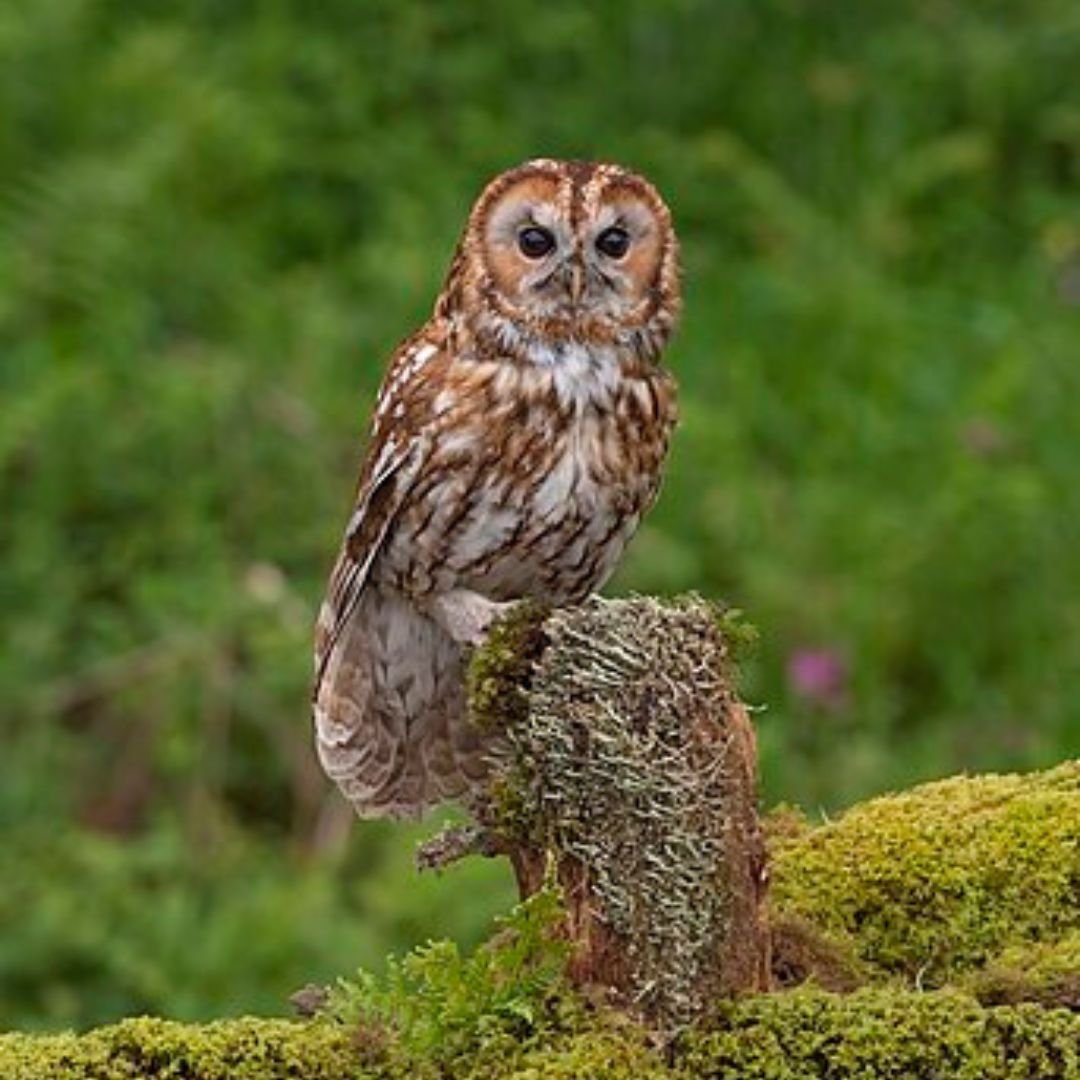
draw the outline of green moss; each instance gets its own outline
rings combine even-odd
[[[1073,931],[1058,942],[1009,947],[983,970],[973,972],[964,983],[983,1004],[992,1005],[1034,1002],[1049,1007],[1061,1006],[1080,1012],[1080,931]]]
[[[470,1080],[493,1080],[511,1077],[518,1080],[660,1080],[677,1075],[665,1062],[658,1050],[647,1043],[641,1032],[631,1028],[611,1030],[599,1028],[574,1035],[549,1046],[534,1049],[521,1055],[519,1059],[492,1063],[492,1069],[478,1069],[469,1074]]]
[[[1032,1005],[990,1011],[971,998],[951,990],[928,993],[872,990],[841,996],[812,990],[762,996],[724,1007],[709,1030],[686,1037],[679,1060],[687,1076],[721,1080],[809,1080],[813,1078],[904,1078],[908,1080],[993,1080],[999,1078],[1073,1080],[1080,1076],[1080,1018],[1063,1010],[1044,1010]]]
[[[466,682],[471,721],[486,730],[500,729],[523,718],[528,712],[527,690],[531,682],[534,666],[547,641],[542,626],[551,610],[548,606],[531,601],[523,601],[513,606],[492,628],[484,645],[473,654],[468,668]]]
[[[353,1029],[327,1021],[312,1023],[242,1019],[198,1027],[147,1019],[129,1021],[80,1036],[0,1036],[0,1074],[7,1080],[180,1080],[274,1080],[287,1077],[308,1080],[363,1080],[368,1077],[455,1080],[660,1080],[664,1078],[732,1080],[896,1080],[1076,1080],[1080,1075],[1080,1015],[1028,1005],[988,1009],[955,990],[926,993],[873,990],[845,996],[806,990],[747,999],[721,1007],[706,1029],[691,1030],[662,1054],[637,1026],[600,1014],[581,1020],[581,1028],[541,1039],[508,1037],[505,1031],[479,1032],[474,1050],[443,1061],[393,1048],[372,1063]]]
[[[837,820],[813,829],[794,828],[787,814],[783,826],[770,829],[774,904],[778,912],[804,919],[837,944],[851,942],[858,957],[877,977],[900,976],[921,986],[940,986],[993,960],[1009,948],[1058,941],[1080,928],[1080,764],[1074,761],[1042,774],[953,778],[857,805]]]
[[[6,1080],[123,1080],[163,1078],[190,1080],[272,1080],[302,1077],[306,1080],[358,1080],[371,1074],[364,1072],[352,1036],[346,1029],[325,1024],[245,1018],[198,1026],[140,1017],[97,1029],[84,1035],[64,1034],[44,1036],[17,1034],[0,1035],[0,1075]]]
[[[773,911],[770,920],[771,944],[771,972],[776,989],[786,989],[810,983],[820,988],[840,992],[850,992],[872,980],[870,975],[856,953],[855,943],[851,938],[830,936],[799,915]]]
[[[738,608],[722,606],[713,602],[709,602],[715,613],[717,624],[725,640],[732,660],[736,662],[742,661],[754,655],[759,645],[760,635],[757,627],[746,619],[743,611]]]

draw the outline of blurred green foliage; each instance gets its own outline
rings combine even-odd
[[[506,875],[487,865],[416,883],[409,867],[410,830],[349,824],[312,761],[306,703],[310,622],[347,507],[370,397],[392,345],[426,316],[469,203],[488,175],[534,154],[615,158],[643,169],[670,198],[685,245],[687,307],[670,359],[682,383],[683,419],[664,493],[613,586],[665,592],[694,588],[744,607],[764,637],[745,692],[769,708],[759,716],[765,793],[816,807],[949,771],[1050,763],[1080,746],[1080,497],[1076,402],[1080,397],[1080,9],[1073,0],[885,0],[872,6],[790,0],[408,3],[397,0],[191,0],[175,6],[132,0],[0,1],[0,804],[0,1024],[82,1024],[145,1008],[187,1018],[278,1007],[290,990],[435,935],[475,941],[509,895]],[[832,657],[828,687],[798,677],[799,656]]]

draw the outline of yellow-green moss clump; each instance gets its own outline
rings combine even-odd
[[[530,601],[524,601],[514,605],[492,628],[487,641],[473,656],[467,671],[467,694],[472,722],[485,730],[502,730],[523,718],[528,713],[528,691],[532,678],[534,666],[546,643],[543,625],[551,611],[551,607]]]
[[[1000,958],[1008,966],[1009,950],[1035,946],[1051,947],[1080,931],[1080,762],[1071,761],[1044,773],[953,778],[857,805],[833,822],[816,827],[794,827],[789,814],[779,817],[770,831],[774,906],[781,917],[797,917],[818,930],[842,951],[852,951],[871,978],[897,977],[921,987],[943,986]]]
[[[962,982],[981,1003],[988,1005],[1012,1004],[1027,1001],[1050,1007],[1064,1007],[1080,1012],[1080,930],[1075,930],[1057,942],[1009,947],[983,969],[973,972]]]
[[[1048,1010],[1032,1005],[987,1010],[966,995],[952,991],[931,992],[868,990],[845,996],[804,990],[756,997],[724,1008],[712,1030],[688,1037],[679,1062],[684,1077],[708,1077],[729,1080],[808,1080],[812,1078],[881,1080],[1076,1080],[1080,1075],[1080,1016],[1061,1010]]]
[[[15,1033],[0,1035],[0,1076],[5,1080],[134,1080],[144,1078],[172,1078],[188,1080],[275,1080],[288,1077],[309,1080],[340,1080],[365,1077],[352,1035],[348,1030],[326,1024],[245,1018],[197,1026],[139,1017],[83,1034],[33,1035]]]
[[[661,1054],[634,1025],[594,1017],[583,1029],[540,1040],[479,1032],[475,1053],[446,1062],[413,1057],[390,1048],[372,1051],[355,1029],[325,1021],[309,1023],[244,1019],[197,1027],[152,1020],[132,1020],[82,1036],[0,1036],[0,1075],[6,1080],[330,1080],[498,1080],[692,1080],[782,1080],[906,1078],[917,1080],[1076,1080],[1080,1075],[1080,1016],[1061,1009],[1049,1010],[1032,1005],[987,1009],[959,992],[864,991],[846,996],[804,990],[752,998],[723,1007],[708,1029],[690,1032]]]

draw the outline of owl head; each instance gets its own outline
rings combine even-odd
[[[473,207],[444,291],[444,314],[466,315],[492,327],[504,348],[533,341],[632,342],[658,350],[672,330],[679,308],[678,246],[668,208],[653,186],[640,175],[615,164],[537,159],[501,174],[487,185]]]

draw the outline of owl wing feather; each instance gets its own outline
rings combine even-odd
[[[430,453],[430,440],[417,427],[415,410],[402,409],[397,416],[396,403],[411,396],[411,386],[428,360],[438,352],[435,346],[412,339],[401,345],[391,363],[378,398],[372,429],[373,443],[360,476],[354,509],[346,528],[342,546],[330,577],[316,633],[313,698],[317,698],[330,659],[362,596],[371,568]],[[392,414],[398,426],[390,429],[383,421]]]

